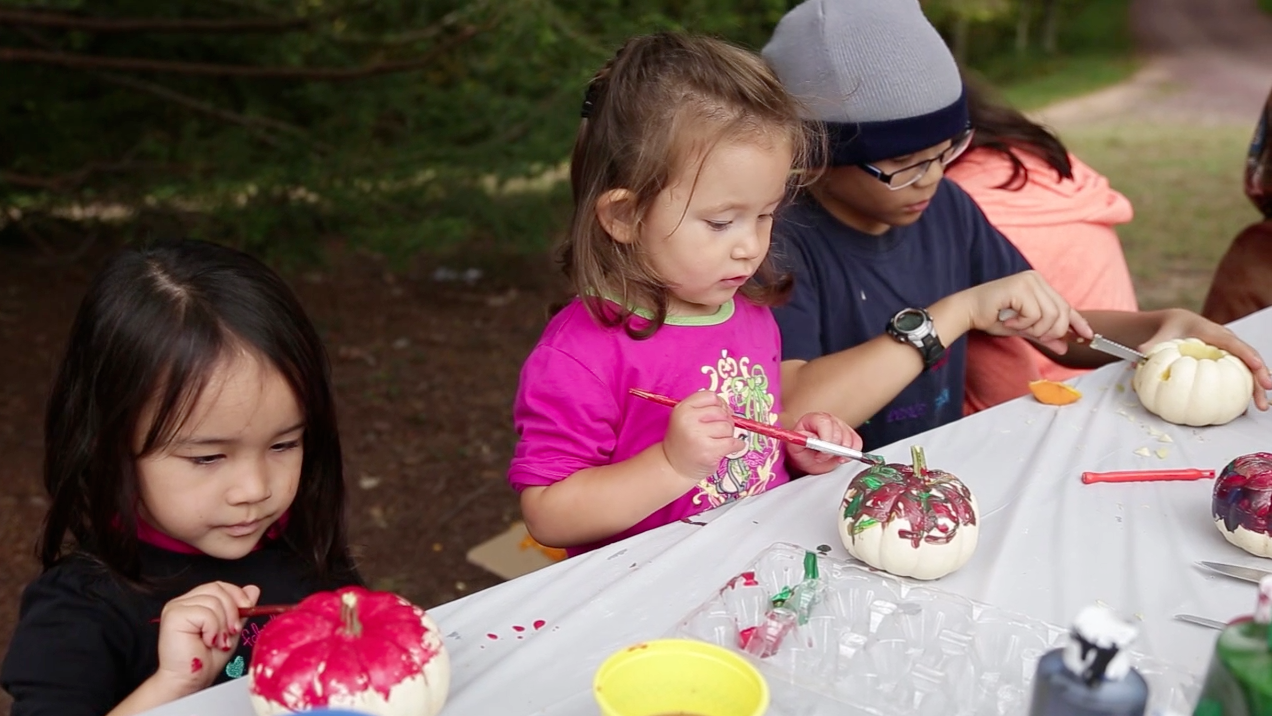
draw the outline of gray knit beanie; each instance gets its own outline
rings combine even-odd
[[[824,122],[830,139],[830,164],[838,166],[866,163],[906,155],[951,139],[968,127],[968,114],[959,70],[943,39],[922,13],[918,0],[807,0],[785,15],[762,52],[787,89],[804,105],[805,119]]]

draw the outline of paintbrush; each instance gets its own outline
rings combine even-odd
[[[242,607],[238,609],[239,618],[248,618],[260,616],[270,616],[284,613],[293,609],[296,605],[262,605],[250,607]],[[159,623],[161,618],[155,618],[149,621],[152,623]]]
[[[822,452],[859,461],[871,465],[883,464],[883,457],[866,453],[775,426],[754,421],[734,414],[732,418],[735,425],[752,432]],[[628,391],[637,397],[669,407],[675,407],[679,401],[660,395],[633,388]]]

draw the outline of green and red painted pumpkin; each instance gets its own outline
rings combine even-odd
[[[1272,509],[1272,453],[1260,452],[1239,456],[1225,466],[1215,482],[1212,500],[1212,511],[1216,526],[1229,542],[1257,556],[1272,557],[1272,530],[1270,524]]]
[[[250,699],[257,716],[274,716],[324,707],[346,708],[374,716],[436,716],[446,701],[450,677],[450,662],[437,626],[425,611],[396,595],[347,586],[333,592],[322,592],[308,597],[290,611],[274,618],[261,632],[254,648],[248,686]]]
[[[976,501],[968,488],[954,475],[926,467],[921,447],[912,449],[913,464],[888,463],[868,467],[851,480],[841,505],[839,524],[841,537],[849,553],[872,567],[897,575],[922,579],[935,579],[955,571],[970,559],[978,540],[978,514]]]

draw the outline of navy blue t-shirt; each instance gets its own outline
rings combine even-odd
[[[781,331],[783,360],[809,360],[856,346],[884,333],[886,324],[897,311],[909,307],[926,307],[953,293],[1032,268],[1017,249],[991,225],[975,202],[954,183],[943,179],[929,206],[916,224],[892,228],[880,236],[865,234],[838,221],[806,193],[781,212],[774,229],[774,247],[784,268],[794,274],[795,288],[789,303],[773,309]],[[900,395],[858,429],[866,448],[872,450],[955,420],[962,416],[967,341],[961,338],[949,346],[942,361],[909,384]]]

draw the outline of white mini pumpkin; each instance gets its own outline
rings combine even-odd
[[[1169,340],[1154,346],[1147,353],[1147,359],[1137,367],[1133,380],[1133,387],[1145,408],[1168,422],[1192,426],[1220,425],[1229,422],[1245,412],[1253,392],[1253,377],[1251,371],[1240,359],[1221,349],[1194,338]]]
[[[969,560],[978,543],[978,511],[975,499],[968,488],[953,474],[926,468],[921,447],[912,449],[913,465],[897,464],[876,465],[865,469],[852,479],[841,504],[838,527],[845,547],[851,555],[873,567],[895,575],[927,580],[936,579],[957,570]]]

